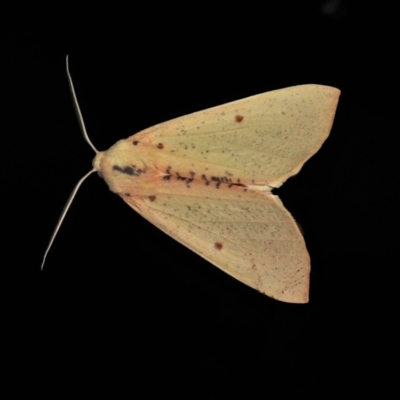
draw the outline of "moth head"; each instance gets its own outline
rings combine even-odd
[[[92,163],[94,168],[107,183],[111,191],[118,193],[125,192],[127,186],[131,187],[140,184],[146,169],[141,157],[139,153],[134,148],[131,143],[125,140],[121,140],[107,150],[102,152],[98,152]]]

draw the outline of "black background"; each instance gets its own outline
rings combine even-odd
[[[398,83],[395,45],[388,1],[370,7],[361,2],[290,2],[250,9],[232,4],[224,11],[203,4],[183,8],[125,9],[93,7],[85,17],[80,9],[60,10],[43,9],[43,22],[34,16],[26,24],[18,17],[5,18],[2,36],[3,130],[3,269],[16,274],[15,285],[4,303],[15,323],[6,324],[13,338],[18,337],[16,371],[26,368],[33,374],[40,372],[45,386],[56,384],[58,394],[81,386],[93,394],[109,390],[130,395],[145,393],[181,394],[188,398],[198,395],[207,398],[309,395],[372,383],[391,330],[390,307],[396,293],[389,283],[396,280],[394,203],[397,190]],[[81,135],[71,100],[65,70],[66,55],[90,139],[99,150],[156,123],[262,92],[303,83],[327,84],[343,90],[330,138],[295,178],[289,179],[277,193],[303,229],[312,262],[310,304],[292,305],[272,300],[239,283],[170,238],[135,213],[94,174],[82,185],[49,254],[44,272],[40,272],[42,256],[64,204],[77,180],[90,169],[94,154]]]

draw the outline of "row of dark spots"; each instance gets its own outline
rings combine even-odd
[[[191,182],[193,182],[195,174],[195,172],[191,171],[189,172],[189,176],[181,176],[179,172],[175,172],[176,176],[177,179],[185,182],[188,188]],[[166,174],[164,175],[163,180],[170,180],[172,175],[171,172],[171,168],[169,165],[166,170]]]
[[[164,149],[164,144],[162,143],[158,143],[157,146],[158,149]],[[137,140],[135,140],[131,143],[136,146],[137,145],[139,144],[139,141]]]
[[[139,168],[138,167],[137,169],[135,165],[125,167],[121,167],[117,165],[113,165],[113,170],[126,174],[132,176],[138,176],[142,173],[145,171]]]
[[[240,183],[240,178],[239,180],[238,178],[236,183],[232,181],[232,179],[225,176],[221,177],[213,176],[212,175],[210,179],[207,178],[205,174],[204,174],[200,177],[206,182],[204,183],[208,186],[212,182],[216,182],[216,188],[219,188],[221,184],[228,184],[228,188],[232,187],[233,185],[240,186],[246,186]]]
[[[240,186],[244,187],[245,185],[241,184],[240,179],[237,179],[236,182],[233,182],[232,179],[226,176],[219,177],[217,176],[211,176],[209,180],[204,173],[201,177],[205,182],[207,186],[212,182],[216,183],[215,188],[219,188],[221,184],[227,184],[229,188],[233,186]],[[185,182],[188,188],[193,181],[195,176],[195,172],[189,171],[189,176],[181,176],[179,172],[175,173],[177,179]],[[163,175],[163,180],[170,180],[172,176],[171,169],[169,165],[164,176]],[[226,174],[232,176],[231,172]]]
[[[177,179],[185,182],[187,187],[189,187],[190,183],[194,180],[195,173],[192,171],[190,171],[189,174],[190,177],[186,176],[181,176],[178,171],[176,174],[176,177]]]
[[[152,202],[155,202],[157,198],[155,195],[151,195],[149,197],[148,195],[148,199]],[[127,197],[131,197],[131,194],[129,193],[125,193],[126,198]]]
[[[164,143],[158,143],[157,145],[157,149],[158,149],[162,150],[164,147]],[[139,141],[137,140],[135,140],[131,143],[135,146],[137,146],[139,143]],[[186,146],[185,144],[185,150],[189,149],[188,148],[187,144]],[[171,154],[172,153],[176,150],[171,150]],[[196,147],[192,145],[192,149],[193,149]]]

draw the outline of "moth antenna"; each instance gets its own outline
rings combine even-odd
[[[48,245],[45,252],[41,266],[42,271],[49,251],[60,228],[63,221],[74,198],[78,190],[87,177],[92,173],[96,171],[93,169],[80,179],[72,191],[65,205],[54,230]],[[95,147],[90,140],[86,130],[84,122],[79,105],[72,80],[69,70],[69,57],[67,54],[66,61],[66,69],[69,85],[73,100],[73,104],[75,109],[78,121],[84,138],[97,155],[99,152]]]
[[[57,234],[64,219],[73,200],[77,192],[81,185],[88,176],[97,170],[93,169],[92,170],[88,172],[85,176],[80,179],[72,191],[65,205],[57,223],[45,252],[41,266],[41,270],[44,270],[43,269],[47,255],[52,245]]]
[[[73,99],[73,102],[76,113],[81,130],[84,137],[87,142],[97,155],[98,152],[99,154],[99,152],[95,147],[90,140],[85,127],[84,121],[82,116],[77,98],[75,92],[71,76],[69,70],[69,55],[67,55],[66,60],[66,69],[69,85]]]

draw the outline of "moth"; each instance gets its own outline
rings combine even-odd
[[[180,117],[154,126],[118,142],[106,151],[97,153],[93,161],[93,171],[98,171],[112,192],[116,193],[136,212],[170,236],[236,279],[266,295],[281,301],[293,303],[307,303],[309,298],[310,258],[302,235],[295,221],[272,190],[279,187],[290,177],[298,173],[305,162],[317,152],[330,133],[340,93],[338,89],[327,86],[308,84],[271,91]],[[71,87],[78,115],[84,128],[71,79]]]

